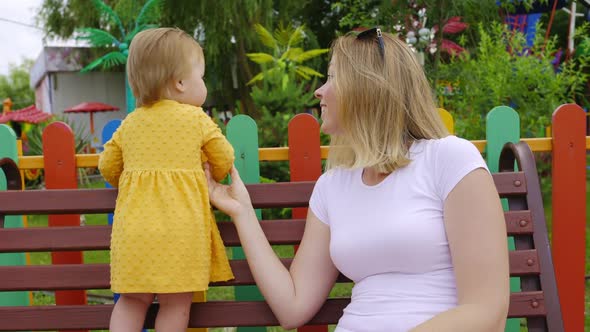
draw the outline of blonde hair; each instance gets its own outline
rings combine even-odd
[[[433,139],[445,137],[448,133],[436,109],[432,92],[423,70],[412,51],[404,43],[394,36],[383,32],[384,57],[380,52],[377,36],[358,39],[353,35],[348,34],[337,39],[333,42],[331,50],[334,87],[340,105],[339,118],[342,130],[331,137],[330,150],[327,162],[327,169],[338,167],[348,168],[375,167],[379,173],[390,173],[399,168],[409,164],[408,152],[411,142],[418,139]]]
[[[178,79],[190,71],[195,59],[200,63],[204,62],[204,55],[201,47],[192,37],[185,32],[177,28],[155,28],[142,31],[133,38],[129,48],[127,63],[127,73],[129,84],[136,99],[136,106],[149,106],[162,98],[168,83]]]

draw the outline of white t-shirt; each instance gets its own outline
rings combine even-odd
[[[334,264],[342,273],[355,282],[351,300],[337,326],[336,332],[383,331],[392,332],[407,331],[437,314],[457,306],[456,283],[443,218],[443,208],[446,197],[463,177],[477,168],[487,168],[482,156],[471,142],[454,136],[449,136],[442,139],[415,141],[409,151],[410,164],[392,173],[377,185],[369,186],[362,183],[362,169],[333,169],[322,175],[317,182],[310,200],[310,208],[319,219],[330,227],[330,254]]]

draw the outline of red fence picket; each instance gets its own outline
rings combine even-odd
[[[291,182],[302,181],[316,181],[322,173],[320,146],[320,127],[316,118],[309,114],[302,113],[297,115],[291,119],[288,125],[289,163],[290,167],[290,178]],[[328,326],[305,326],[298,329],[299,332],[328,332]],[[307,208],[294,208],[292,214],[293,219],[305,219],[307,215]]]
[[[586,125],[585,112],[576,104],[566,104],[557,108],[553,115],[552,124],[553,133],[552,184],[552,250],[565,330],[570,331],[584,331],[585,257],[586,210]]]
[[[54,122],[45,128],[42,135],[43,143],[43,151],[46,189],[77,189],[77,172],[75,154],[75,142],[74,135],[70,127],[62,122]],[[77,290],[70,290],[66,291],[55,291],[56,305],[67,305],[86,304],[87,302],[85,291]],[[52,252],[52,264],[83,264],[83,259],[82,252]],[[50,227],[71,226],[80,226],[80,215],[52,215],[48,217],[48,223]]]

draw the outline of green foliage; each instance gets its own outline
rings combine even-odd
[[[119,29],[120,34],[123,36],[125,35],[125,29],[121,20],[116,12],[108,5],[104,1],[100,0],[92,0],[92,4],[97,8],[100,14],[101,19],[104,19],[107,25],[114,22]]]
[[[81,34],[77,39],[81,40],[85,40],[89,42],[93,47],[108,47],[117,46],[121,43],[112,35],[106,31],[98,29],[92,28],[82,28],[77,31]]]
[[[113,67],[119,65],[125,65],[127,59],[125,55],[120,52],[114,51],[110,52],[95,60],[79,71],[83,73],[91,71],[99,67],[101,67],[105,69]]]
[[[378,17],[380,13],[379,5],[382,1],[372,0],[340,0],[331,4],[331,9],[338,13],[342,13],[343,15],[339,23],[339,26],[343,32],[346,32],[361,27],[368,28],[378,24]]]
[[[268,81],[263,82],[262,87],[254,86],[251,93],[253,99],[256,104],[264,108],[274,115],[280,113],[295,114],[304,111],[310,107],[317,104],[318,100],[314,96],[313,91],[309,91],[310,86],[316,86],[315,80],[310,84],[304,81],[299,83],[289,80],[282,80],[281,82],[271,83]]]
[[[12,109],[15,110],[20,109],[31,105],[35,103],[34,91],[30,88],[29,81],[29,72],[34,61],[28,59],[24,59],[21,65],[10,65],[8,75],[4,75],[0,76],[0,98],[4,99],[9,98],[13,101]]]
[[[251,60],[262,66],[262,71],[251,79],[247,84],[252,84],[260,81],[269,80],[275,85],[278,76],[284,91],[289,80],[302,79],[309,80],[313,77],[323,77],[322,74],[309,67],[301,65],[302,63],[323,54],[327,53],[330,49],[316,49],[305,51],[298,46],[303,42],[305,37],[304,26],[300,26],[296,28],[289,24],[286,27],[281,24],[272,34],[260,24],[255,24],[254,27],[262,44],[272,49],[272,54],[262,53],[249,53],[245,55]]]
[[[122,0],[117,2],[115,9],[120,15],[122,22],[129,22],[129,26],[128,30],[139,30],[135,33],[142,31],[138,29],[142,26],[147,25],[159,21],[162,10],[163,2],[159,0],[148,0],[140,7],[141,3],[136,0]],[[133,31],[128,35],[134,36]],[[134,25],[130,23],[134,21]],[[130,29],[132,25],[134,29]],[[139,8],[139,15],[137,13]]]
[[[480,42],[472,55],[452,59],[451,63],[441,65],[439,78],[453,87],[452,92],[442,93],[443,107],[452,112],[456,122],[455,127],[458,135],[470,139],[481,139],[485,134],[485,116],[489,110],[498,105],[507,105],[512,107],[520,114],[522,134],[526,137],[535,137],[542,136],[546,127],[550,122],[552,113],[559,104],[573,101],[583,93],[583,86],[588,80],[588,75],[580,72],[589,66],[588,58],[581,58],[575,61],[570,60],[556,73],[551,63],[555,50],[555,38],[545,44],[540,32],[531,48],[526,46],[526,40],[522,34],[509,31],[501,23],[486,27],[479,25]]]
[[[248,53],[247,56],[253,61],[261,65],[262,71],[248,83],[259,83],[253,86],[250,94],[253,101],[260,113],[257,122],[260,132],[259,138],[261,146],[284,146],[287,142],[287,128],[289,120],[297,113],[301,112],[318,103],[318,100],[314,97],[313,92],[317,84],[316,78],[324,76],[312,68],[300,64],[326,53],[329,49],[314,49],[306,51],[298,46],[304,42],[306,36],[303,26],[295,28],[291,25],[284,26],[281,24],[271,33],[261,25],[254,25],[262,44],[272,49],[272,54],[262,53]]]
[[[141,9],[134,22],[125,22],[129,26],[127,34],[123,21],[116,12],[102,0],[93,0],[93,5],[99,10],[99,17],[103,20],[106,27],[113,23],[118,27],[121,36],[120,40],[108,31],[95,28],[82,28],[77,30],[78,34],[77,39],[86,41],[93,47],[116,47],[118,50],[110,52],[95,60],[87,66],[82,69],[81,72],[87,72],[100,67],[104,69],[126,64],[129,44],[135,35],[141,31],[156,26],[148,23],[148,20],[156,20],[160,11],[158,6],[161,4],[161,0],[148,0]],[[130,17],[131,14],[135,15],[134,6],[125,6],[128,2],[123,1],[118,3],[118,8],[124,12],[126,17]]]

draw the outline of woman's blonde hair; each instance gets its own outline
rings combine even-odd
[[[195,60],[199,63],[204,63],[204,55],[201,47],[192,37],[185,32],[177,28],[155,28],[142,31],[135,36],[130,44],[127,62],[127,73],[129,84],[136,99],[136,106],[149,106],[162,98],[168,83],[181,78],[189,73]]]
[[[382,55],[376,33],[371,37],[358,38],[350,34],[340,37],[333,42],[331,50],[331,64],[335,90],[340,106],[339,118],[342,130],[331,137],[330,150],[326,168],[342,167],[346,168],[375,167],[379,173],[389,173],[409,163],[408,154],[409,147],[414,140],[444,138],[448,133],[436,109],[433,93],[422,68],[411,49],[396,37],[386,33],[382,34],[384,50]]]

